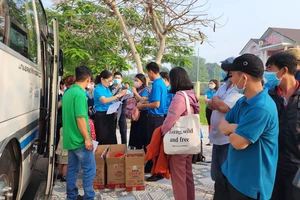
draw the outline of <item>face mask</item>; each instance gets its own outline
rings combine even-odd
[[[121,83],[121,79],[114,79],[113,84],[118,85],[122,84]]]
[[[242,76],[236,85],[234,85],[234,88],[238,93],[243,94],[244,94],[244,91],[246,87],[245,88],[246,82],[245,83],[243,87],[244,88],[239,89],[237,86],[240,82],[242,78]]]
[[[274,87],[279,85],[282,79],[283,78],[278,79],[277,76],[276,76],[279,71],[275,72],[264,72],[264,78],[265,78],[267,82],[265,83],[269,86],[271,87],[275,86]]]
[[[139,88],[141,86],[140,82],[135,81],[134,83],[134,87],[137,88]]]
[[[209,84],[209,89],[213,89],[217,86],[216,85],[212,84]]]
[[[223,70],[222,72],[222,79],[224,79],[228,76],[227,75]]]
[[[67,89],[66,85],[64,88],[64,91],[68,90]]]

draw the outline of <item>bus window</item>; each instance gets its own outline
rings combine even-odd
[[[5,17],[6,7],[5,2],[4,0],[0,0],[0,42],[4,43],[2,42],[4,42],[4,38],[5,24]]]
[[[45,33],[43,34],[47,34],[47,23],[46,14],[40,1],[38,0],[36,0],[36,6],[39,22],[39,28]]]
[[[10,35],[9,39],[10,38],[9,46],[16,51],[25,57],[28,57],[28,47],[27,32],[24,30],[23,30],[17,25],[13,23],[11,23],[10,31],[9,35]]]
[[[37,62],[37,42],[36,27],[34,17],[34,13],[32,3],[31,1],[17,0],[7,0],[7,2],[11,26],[10,25],[9,37],[8,35],[9,40],[8,45],[13,49],[22,55],[30,60],[35,63]]]

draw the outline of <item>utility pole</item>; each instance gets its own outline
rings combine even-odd
[[[197,82],[198,84],[199,76],[199,69],[200,61],[199,56],[200,52],[200,48],[198,46],[198,59],[197,72]]]
[[[200,52],[199,54],[200,50],[200,47],[198,47],[198,60],[197,71],[197,75],[196,90],[196,95],[199,100],[200,96],[200,87],[199,76],[199,72],[200,58],[200,54],[199,56]]]

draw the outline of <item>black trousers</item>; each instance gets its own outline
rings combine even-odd
[[[292,184],[294,178],[296,174],[296,172],[291,172],[277,168],[275,183],[271,200],[300,200],[300,188],[297,187]]]
[[[135,149],[144,149],[145,151],[145,146],[146,142],[147,132],[145,128],[146,126],[147,128],[147,115],[148,111],[147,110],[143,110],[140,112],[140,116],[138,120],[136,121],[131,121],[130,136],[129,142],[129,146],[133,146],[137,148]]]
[[[118,122],[120,134],[121,136],[121,142],[122,144],[126,144],[127,146],[127,125],[125,112],[123,115],[123,111],[120,117]],[[116,120],[117,122],[117,119]]]
[[[106,114],[106,110],[105,112],[96,112],[95,117],[95,122],[96,138],[99,143],[99,145],[106,144],[117,144],[116,131],[115,115],[114,113],[109,115]]]
[[[213,200],[255,200],[243,194],[237,190],[228,182],[227,178],[223,175],[222,177],[218,178],[215,182],[215,192]],[[259,196],[258,194],[257,200],[259,200]]]
[[[212,110],[207,107],[206,108],[206,117],[209,127],[210,125],[210,121],[212,113]]]
[[[163,124],[164,120],[164,116],[158,116],[148,115],[147,120],[147,133],[145,146],[145,150],[146,150],[146,146],[151,142],[152,135],[155,129]],[[153,163],[151,159],[150,161],[148,161],[145,167],[145,172],[150,174]]]

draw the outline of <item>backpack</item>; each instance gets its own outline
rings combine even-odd
[[[132,119],[132,114],[134,110],[134,107],[135,109],[138,102],[135,97],[133,97],[128,99],[127,99],[126,103],[127,101],[126,111],[125,109],[126,118],[131,119]],[[146,89],[149,95],[150,92],[148,88],[146,87],[137,93],[139,93],[139,94]]]

